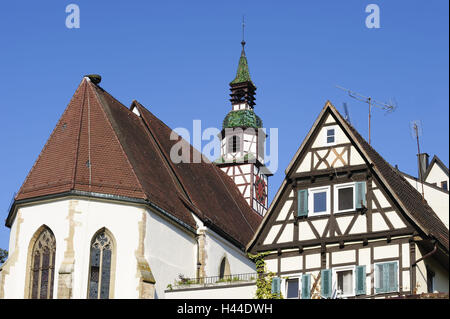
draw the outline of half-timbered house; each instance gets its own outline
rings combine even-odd
[[[433,291],[448,292],[448,254],[449,248],[448,229],[415,188],[393,167],[384,160],[339,113],[331,103],[327,102],[285,172],[286,176],[257,231],[246,249],[253,253],[267,253],[265,260],[269,271],[277,274],[272,283],[272,291],[281,293],[288,298],[374,298]]]

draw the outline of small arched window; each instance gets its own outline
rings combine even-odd
[[[239,152],[240,150],[240,139],[238,136],[234,135],[230,137],[228,141],[229,141],[229,146],[228,144],[229,152],[234,153]]]
[[[223,257],[220,264],[219,274],[219,278],[222,279],[224,279],[225,276],[230,276],[230,267],[228,261],[226,257]]]
[[[30,294],[30,298],[35,299],[53,299],[53,294],[54,274],[55,264],[56,242],[54,235],[48,227],[44,227],[36,239],[33,246],[31,258],[30,281],[31,287]]]
[[[111,275],[111,267],[113,256],[113,243],[112,236],[104,229],[95,234],[91,243],[90,254],[89,274],[88,293],[88,299],[107,299],[110,297]]]

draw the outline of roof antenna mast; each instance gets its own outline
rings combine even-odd
[[[368,112],[368,140],[369,146],[371,143],[371,110],[373,106],[375,106],[384,110],[388,113],[390,113],[394,111],[397,106],[395,100],[388,103],[380,102],[370,97],[367,97],[363,95],[345,88],[336,85],[336,87],[345,91],[348,92],[349,96],[357,100],[368,104],[369,107]]]
[[[420,157],[420,149],[419,138],[422,134],[422,128],[421,123],[419,120],[415,120],[410,122],[412,136],[416,139],[418,152],[418,157]],[[421,183],[422,189],[422,200],[424,200],[424,189],[422,171],[422,164],[420,158],[418,158],[418,164],[419,178]]]

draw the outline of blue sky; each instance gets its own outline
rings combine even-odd
[[[2,3],[0,11],[0,106],[2,111],[0,121],[0,248],[8,248],[9,229],[3,226],[12,196],[19,188],[84,75],[97,72],[103,76],[101,86],[127,106],[135,98],[172,128],[183,127],[192,130],[192,120],[200,119],[203,127],[220,127],[224,117],[230,109],[228,83],[234,78],[240,53],[242,14],[246,20],[246,51],[252,78],[258,88],[255,111],[262,118],[265,128],[279,128],[279,169],[269,182],[269,198],[274,196],[284,176],[284,170],[314,122],[325,102],[329,100],[343,113],[342,103],[347,102],[353,125],[367,138],[367,106],[352,99],[334,86],[340,85],[385,102],[394,97],[398,104],[397,111],[388,115],[378,109],[374,110],[372,119],[372,144],[386,160],[408,173],[416,175],[417,167],[416,156],[417,148],[409,128],[411,120],[422,120],[421,150],[436,155],[448,166],[449,120],[449,31],[448,1],[437,0],[425,1],[331,0],[325,1],[151,1],[62,0],[56,1],[10,1]],[[381,26],[378,30],[365,28],[366,6],[372,3],[379,5]],[[68,29],[65,25],[66,15],[65,8],[72,2],[80,7],[80,29]]]

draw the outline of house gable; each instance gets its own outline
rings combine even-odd
[[[286,170],[286,177],[274,199],[268,213],[247,248],[252,251],[267,251],[337,243],[341,245],[345,242],[356,239],[366,241],[372,238],[388,238],[398,235],[410,235],[418,232],[427,233],[404,208],[398,197],[386,184],[385,178],[374,168],[373,161],[367,155],[345,121],[328,101],[304,141]],[[357,210],[356,205],[347,211],[339,211],[338,191],[342,185],[349,187],[348,192],[353,188],[353,197],[356,202],[355,185],[359,183],[365,184],[365,205]],[[315,215],[310,210],[306,216],[299,217],[299,191],[307,191],[308,210],[315,197],[310,194],[317,190],[323,191],[320,195],[327,198],[325,213]],[[334,129],[335,141],[327,141],[327,132],[330,128]]]

